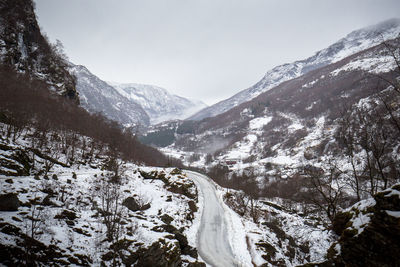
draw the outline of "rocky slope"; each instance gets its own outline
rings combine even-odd
[[[86,67],[78,65],[73,65],[70,69],[72,74],[76,75],[77,81],[77,89],[79,92],[81,105],[88,111],[93,113],[98,112],[110,119],[120,123],[126,127],[137,126],[146,126],[150,124],[150,119],[145,110],[137,103],[128,99],[119,93],[116,89],[100,79],[89,71]]]
[[[141,105],[150,118],[150,124],[156,124],[165,121],[176,119],[184,119],[207,106],[200,101],[191,100],[178,96],[172,94],[163,88],[151,85],[138,84],[132,83],[127,84],[115,83],[110,83],[119,93],[132,101]]]
[[[75,87],[75,79],[68,71],[66,59],[65,61],[60,50],[60,46],[50,44],[47,39],[42,34],[39,27],[34,10],[34,5],[31,0],[11,1],[0,1],[0,63],[11,67],[20,72],[26,73],[47,82],[51,87],[51,89],[62,95],[79,102],[77,91]]]
[[[225,112],[239,105],[244,102],[248,101],[286,81],[290,80],[305,74],[311,71],[341,60],[346,57],[376,45],[385,40],[396,38],[400,33],[400,19],[391,19],[375,25],[352,32],[342,39],[327,48],[317,52],[312,56],[306,59],[287,64],[281,65],[269,70],[261,80],[251,87],[238,93],[230,98],[217,103],[200,111],[189,118],[192,120],[200,120],[207,117],[212,117]]]
[[[328,264],[336,266],[399,266],[399,260],[397,256],[400,252],[400,183],[386,190],[378,193],[374,197],[358,203],[337,215],[334,222],[334,229],[339,238],[330,248],[328,254]]]

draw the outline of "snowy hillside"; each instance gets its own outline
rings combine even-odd
[[[165,89],[157,86],[131,83],[125,84],[109,82],[119,93],[132,101],[141,105],[150,118],[150,124],[156,124],[165,121],[176,119],[184,119],[198,111],[206,107],[206,105],[200,101],[191,100],[171,94]]]
[[[128,99],[108,84],[100,79],[89,71],[86,67],[78,65],[72,65],[71,69],[71,73],[75,75],[77,79],[77,91],[79,92],[81,105],[88,111],[93,113],[98,112],[110,119],[118,122],[127,127],[138,125],[143,126],[147,126],[149,123],[149,117],[141,106],[135,102]]]
[[[162,148],[163,152],[184,160],[193,166],[200,167],[208,164],[213,165],[229,162],[230,170],[239,173],[249,171],[259,178],[260,184],[265,184],[271,176],[288,177],[299,171],[304,166],[308,164],[316,164],[321,167],[317,161],[326,154],[332,155],[327,148],[331,149],[339,142],[334,138],[337,127],[337,120],[341,118],[343,113],[360,103],[374,102],[374,99],[385,97],[377,93],[384,91],[390,85],[382,79],[393,79],[397,65],[395,61],[384,45],[379,45],[357,53],[338,62],[310,72],[296,79],[291,80],[268,91],[251,100],[215,117],[209,118],[197,123],[183,122],[173,125],[159,125],[159,133],[155,127],[149,132],[147,136],[155,136],[162,133],[167,133],[174,137],[169,146]],[[400,39],[398,38],[388,43],[394,47],[398,47]],[[393,108],[398,106],[393,102]]]
[[[307,59],[276,67],[254,86],[193,116],[194,120],[179,120],[203,107],[203,103],[173,95],[164,89],[152,85],[106,83],[83,66],[68,64],[60,45],[51,45],[41,34],[35,17],[33,0],[0,1],[0,61],[5,65],[0,71],[0,266],[110,266],[177,267],[238,266],[242,267],[313,266],[399,266],[400,234],[400,20],[394,19],[353,32],[338,42]]]
[[[178,170],[158,168],[141,167],[118,160],[118,174],[107,167],[108,156],[97,150],[98,156],[89,163],[68,165],[63,163],[67,158],[46,154],[36,151],[30,164],[31,172],[21,176],[14,170],[21,167],[21,158],[14,160],[14,154],[26,155],[31,147],[21,140],[12,143],[1,142],[0,156],[2,163],[0,171],[0,249],[0,263],[9,266],[39,264],[51,264],[55,266],[70,265],[98,266],[115,264],[127,266],[146,266],[179,265],[188,266],[189,262],[197,262],[196,235],[199,225],[199,212],[197,206],[197,191],[194,183]],[[90,138],[80,137],[78,142],[90,142]],[[84,150],[75,156],[84,158]],[[3,165],[7,160],[9,169]],[[50,147],[57,143],[49,143]],[[185,190],[178,190],[184,186]]]
[[[400,33],[400,19],[391,19],[372,26],[357,30],[352,32],[342,39],[327,48],[317,52],[312,56],[304,60],[296,61],[292,63],[280,65],[268,71],[260,81],[251,87],[238,93],[230,98],[213,105],[202,110],[189,118],[195,120],[200,120],[207,117],[212,117],[227,111],[232,108],[252,99],[264,92],[284,82],[300,76],[311,71],[316,69],[338,61],[346,57],[376,45],[385,40],[396,38]]]
[[[241,266],[252,266],[252,261],[258,264],[283,263],[288,267],[314,260],[322,260],[328,247],[333,241],[331,232],[324,229],[323,224],[310,217],[303,218],[282,206],[258,202],[260,224],[255,222],[246,214],[243,218],[236,198],[241,192],[227,192],[202,174],[171,168],[144,167],[120,160],[106,145],[86,146],[97,141],[85,136],[75,135],[75,148],[66,148],[65,153],[59,151],[59,140],[53,138],[58,132],[51,132],[41,137],[46,139],[45,146],[34,149],[26,137],[31,136],[35,129],[28,129],[14,141],[4,138],[0,141],[0,264],[10,265],[51,264],[57,266],[74,264],[92,266],[104,265],[139,266],[194,266],[205,267],[204,260],[210,263],[222,263],[222,254],[216,250],[216,246],[224,246],[224,252]],[[3,138],[7,125],[0,124],[0,134]],[[282,235],[282,229],[291,235]],[[274,219],[267,214],[275,214]],[[291,243],[284,242],[288,237]],[[282,222],[277,224],[276,217]]]

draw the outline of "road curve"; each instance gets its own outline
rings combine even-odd
[[[187,171],[188,177],[192,178],[200,190],[204,200],[204,207],[202,212],[201,223],[197,239],[197,248],[199,253],[202,258],[208,264],[215,267],[222,267],[243,266],[235,261],[235,257],[229,242],[228,237],[226,217],[225,211],[217,197],[214,185],[210,182],[208,177],[195,172]]]

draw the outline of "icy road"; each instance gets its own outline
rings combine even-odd
[[[241,235],[239,234],[242,238],[229,238],[242,226],[239,219],[239,224],[233,223],[231,211],[224,205],[218,196],[215,186],[206,176],[195,172],[187,171],[188,177],[192,178],[197,185],[204,199],[201,223],[197,238],[197,248],[201,257],[208,264],[215,267],[250,266],[251,262],[247,249],[243,231]],[[244,244],[238,244],[232,245],[232,242],[239,242]]]

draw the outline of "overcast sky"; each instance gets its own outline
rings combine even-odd
[[[208,104],[213,104],[251,86],[261,79],[266,71],[278,65],[311,56],[315,52],[328,46],[353,30],[395,17],[400,17],[400,0],[239,0],[67,0],[36,0],[37,15],[42,29],[53,42],[58,38],[64,45],[65,51],[71,61],[76,64],[85,65],[94,74],[106,81],[143,83],[161,86],[178,95],[202,100]]]

